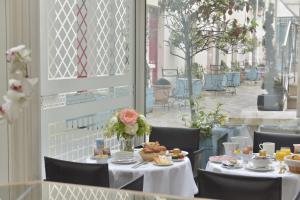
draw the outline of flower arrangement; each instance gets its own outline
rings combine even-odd
[[[118,139],[120,138],[129,139],[134,137],[135,136],[142,136],[150,133],[150,126],[147,122],[145,116],[137,113],[135,110],[131,109],[125,108],[115,114],[109,121],[107,125],[105,130],[105,134],[107,137],[111,137],[116,134]]]
[[[31,54],[30,50],[25,47],[25,45],[21,45],[12,48],[6,51],[6,59],[9,64],[8,73],[9,71],[8,89],[7,93],[3,97],[5,103],[2,105],[0,105],[0,116],[6,118],[10,123],[16,120],[19,115],[19,113],[26,104],[30,98],[32,94],[34,85],[36,85],[39,80],[36,78],[28,78],[27,64],[31,61]]]

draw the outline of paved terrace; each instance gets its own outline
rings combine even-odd
[[[247,124],[251,125],[268,124],[273,125],[278,124],[289,125],[297,125],[296,116],[296,110],[278,111],[280,112],[272,111],[257,111],[257,96],[265,92],[261,88],[261,81],[254,82],[250,81],[248,82],[244,82],[238,87],[235,95],[229,93],[219,92],[213,92],[203,91],[201,94],[201,103],[206,110],[214,109],[218,102],[223,104],[223,109],[228,115],[230,120],[229,124]],[[184,102],[171,99],[170,108],[163,107],[159,105],[155,105],[152,113],[148,113],[147,117],[149,121],[152,125],[161,126],[184,127],[185,125],[182,119],[183,116],[187,116],[189,119],[190,113],[189,106],[184,106]]]

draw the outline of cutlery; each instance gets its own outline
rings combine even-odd
[[[148,163],[149,162],[143,161],[131,167],[133,168],[137,168]]]

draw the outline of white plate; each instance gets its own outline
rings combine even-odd
[[[274,169],[274,167],[270,166],[265,167],[261,167],[257,168],[253,167],[253,165],[249,164],[247,164],[245,168],[252,171],[262,172],[273,171]]]
[[[243,167],[243,165],[241,164],[239,164],[231,166],[226,165],[222,164],[221,166],[224,168],[229,169],[239,169]]]
[[[153,163],[153,165],[158,166],[170,166],[174,164],[172,162],[168,164],[161,164]]]
[[[123,159],[115,160],[117,159],[113,159],[112,158],[111,163],[118,164],[132,164],[137,162],[137,160],[135,159]]]

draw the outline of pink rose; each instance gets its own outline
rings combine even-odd
[[[119,118],[122,122],[123,123],[126,125],[133,125],[137,122],[138,114],[137,112],[132,109],[123,109],[119,114]]]

